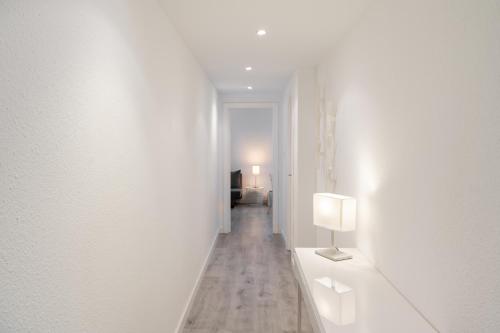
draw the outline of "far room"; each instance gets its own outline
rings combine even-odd
[[[272,222],[273,216],[272,212],[273,200],[273,108],[253,108],[249,107],[245,108],[229,108],[230,132],[231,198],[231,225],[235,230],[258,229],[265,233],[272,233]]]

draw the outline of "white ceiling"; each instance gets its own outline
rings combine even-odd
[[[246,91],[249,85],[254,86],[254,93],[281,91],[295,69],[316,65],[327,53],[337,40],[356,23],[370,0],[191,0],[161,0],[170,19],[218,89],[223,92],[233,92]],[[268,34],[264,37],[256,37],[256,31],[261,28],[267,29]],[[252,66],[254,71],[248,72],[244,71],[244,66]]]

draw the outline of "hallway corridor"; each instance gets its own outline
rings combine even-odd
[[[0,333],[442,333],[500,333],[500,66],[500,0],[264,0],[246,1],[224,0],[0,0]]]
[[[185,333],[232,332],[251,333],[296,332],[297,308],[297,289],[290,262],[289,253],[281,236],[272,234],[271,214],[267,214],[267,207],[249,206],[237,206],[232,212],[232,233],[220,235],[212,258],[199,289],[184,330]],[[311,332],[310,325],[307,318],[302,319],[302,332]]]

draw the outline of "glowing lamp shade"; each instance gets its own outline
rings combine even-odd
[[[356,300],[354,290],[348,286],[327,277],[314,280],[313,291],[314,299],[319,313],[322,317],[339,326],[349,325],[355,322],[356,306]]]
[[[252,168],[252,174],[255,175],[260,175],[260,166],[258,165],[253,165]]]
[[[356,224],[356,200],[351,197],[330,193],[315,193],[313,199],[313,221],[314,225],[330,230],[339,231],[351,231],[355,230]]]

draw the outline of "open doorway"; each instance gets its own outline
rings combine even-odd
[[[273,233],[278,233],[277,201],[278,193],[278,157],[277,150],[278,146],[277,117],[278,107],[273,103],[226,103],[223,110],[224,142],[224,215],[223,233],[231,233],[231,217],[237,218],[242,211],[264,216],[271,221]]]

